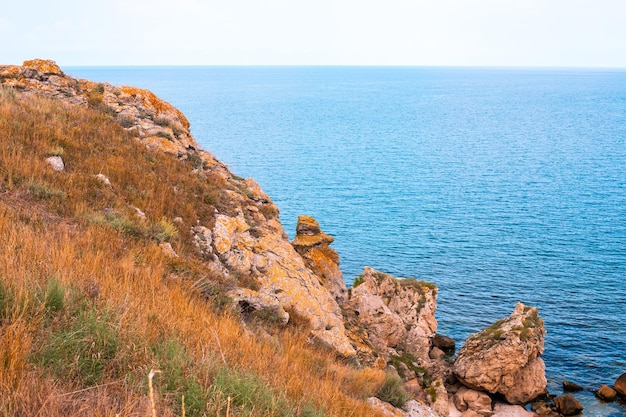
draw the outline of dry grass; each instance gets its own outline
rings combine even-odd
[[[0,89],[0,399],[0,416],[147,416],[151,414],[147,376],[152,368],[162,370],[153,379],[156,409],[159,416],[182,416],[182,395],[187,416],[225,416],[228,408],[229,416],[375,416],[363,400],[378,390],[385,376],[381,371],[357,368],[338,361],[332,354],[309,345],[305,331],[296,327],[266,332],[245,329],[236,312],[217,308],[193,287],[197,281],[212,282],[190,241],[190,228],[199,220],[210,228],[214,209],[205,202],[204,195],[220,196],[225,183],[192,173],[192,164],[145,148],[100,109],[67,108],[61,103]],[[52,154],[62,154],[67,169],[55,173],[44,160]],[[165,256],[157,245],[161,241],[170,241],[181,257],[175,261]],[[110,188],[94,177],[101,172],[111,180]],[[135,216],[134,206],[147,214],[146,222]],[[229,202],[211,198],[212,204],[225,205]],[[184,221],[175,225],[169,220],[180,216]]]

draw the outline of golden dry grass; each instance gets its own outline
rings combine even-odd
[[[203,195],[220,195],[224,183],[192,173],[191,164],[145,148],[103,111],[66,106],[61,103],[0,89],[0,399],[0,416],[150,416],[147,376],[151,369],[162,370],[154,378],[156,408],[159,416],[181,416],[181,398],[184,394],[186,416],[225,416],[227,407],[230,416],[375,416],[363,400],[377,391],[385,376],[380,370],[362,369],[340,362],[330,353],[309,344],[305,330],[295,327],[265,331],[243,326],[236,312],[219,308],[193,288],[196,281],[213,282],[190,242],[190,228],[199,219],[210,226],[213,212]],[[45,157],[61,153],[67,169],[56,173],[45,163]],[[166,257],[157,245],[163,239],[169,240],[181,257],[175,260]],[[101,172],[111,180],[110,188],[94,177]],[[146,222],[135,216],[133,206],[146,212]],[[171,223],[174,217],[182,217],[183,223]],[[160,229],[166,238],[155,235]]]

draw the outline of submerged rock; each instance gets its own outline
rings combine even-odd
[[[583,387],[575,383],[570,381],[564,380],[562,384],[564,393],[565,392],[577,392],[583,390]]]
[[[536,308],[526,306],[519,302],[510,317],[496,322],[491,326],[469,337],[459,352],[453,367],[454,373],[463,384],[474,389],[502,395],[510,404],[524,404],[546,392],[547,383],[544,363],[540,356],[544,350],[544,340],[545,328]]]

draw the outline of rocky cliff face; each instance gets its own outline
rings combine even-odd
[[[351,356],[356,353],[346,336],[340,307],[334,298],[291,245],[278,219],[278,209],[255,182],[237,177],[209,153],[201,150],[189,130],[189,123],[183,114],[172,105],[160,99],[148,90],[125,86],[119,87],[108,84],[75,79],[64,74],[54,61],[36,59],[24,62],[22,66],[8,65],[0,66],[0,85],[31,94],[57,99],[70,106],[88,106],[100,109],[116,120],[126,129],[135,133],[136,139],[150,148],[172,154],[180,158],[194,161],[196,171],[224,184],[222,195],[211,197],[223,201],[211,222],[200,219],[193,229],[194,240],[200,254],[212,272],[225,277],[249,277],[246,281],[252,288],[232,291],[230,295],[237,301],[251,307],[263,305],[274,310],[282,321],[294,314],[309,322],[313,337],[343,356]]]

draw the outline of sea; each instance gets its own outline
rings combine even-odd
[[[342,272],[349,286],[366,265],[400,277],[413,277],[437,283],[438,289],[438,332],[454,338],[459,348],[467,337],[497,320],[509,316],[518,301],[538,308],[547,330],[544,357],[550,393],[561,395],[563,379],[574,382],[587,389],[574,395],[585,407],[584,416],[626,416],[626,403],[602,403],[590,392],[604,384],[611,386],[626,369],[626,70],[533,68],[372,67],[71,67],[64,70],[74,77],[146,88],[178,107],[189,118],[195,139],[239,176],[254,178],[280,208],[280,219],[292,239],[299,214],[315,216],[324,231],[335,238],[333,246],[340,255]]]

